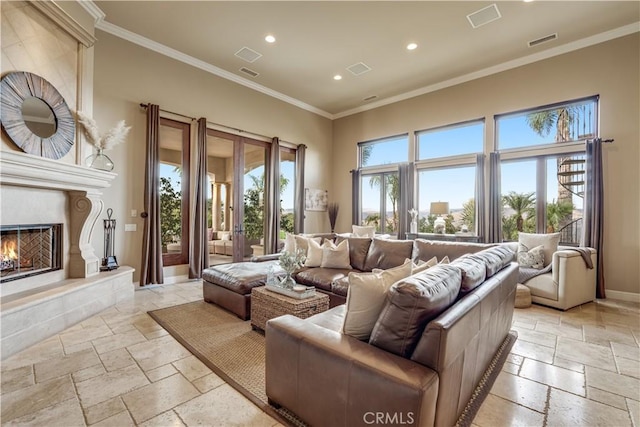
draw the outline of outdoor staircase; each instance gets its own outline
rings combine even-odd
[[[573,194],[584,199],[585,181],[585,172],[586,161],[583,156],[576,156],[574,157],[567,157],[562,159],[558,166],[557,178],[560,185]],[[564,244],[578,245],[582,231],[583,218],[578,218],[566,224],[558,231],[561,235],[560,241]]]
[[[557,175],[559,184],[572,193],[584,199],[585,171],[585,166],[586,160],[581,156],[579,157],[569,157],[562,160],[559,166]]]

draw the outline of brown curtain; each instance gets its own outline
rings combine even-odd
[[[414,209],[414,174],[415,168],[413,163],[407,163],[398,165],[399,181],[398,221],[398,230],[397,239],[406,239],[406,234],[409,230],[409,210]]]
[[[208,185],[207,172],[207,124],[205,118],[200,118],[197,123],[197,129],[195,153],[195,163],[194,167],[195,175],[192,206],[193,210],[193,220],[190,246],[189,269],[189,278],[194,279],[201,278],[203,270],[207,268],[209,263],[208,250],[207,221],[207,189]]]
[[[485,176],[484,171],[485,159],[484,154],[477,154],[476,163],[476,174],[475,195],[475,199],[474,203],[475,207],[475,230],[468,230],[475,232],[479,238],[481,242],[485,242],[487,233],[485,217],[485,202],[484,179]]]
[[[490,159],[489,196],[488,198],[489,210],[489,222],[485,242],[490,243],[498,243],[502,241],[502,208],[501,185],[500,160],[500,154],[497,152],[490,152]]]
[[[305,209],[305,186],[304,179],[305,165],[306,145],[301,144],[297,146],[295,164],[295,180],[294,203],[294,233],[299,234],[304,232],[304,221],[305,217],[304,213]]]
[[[586,141],[586,173],[583,234],[581,241],[581,246],[586,246],[596,249],[597,253],[597,271],[596,298],[606,298],[605,291],[605,283],[603,261],[604,207],[604,178],[602,168],[602,140],[598,138]]]
[[[361,177],[360,171],[356,169],[357,170],[351,170],[352,178],[352,225],[361,225],[360,218],[360,175]]]
[[[163,274],[161,231],[159,185],[159,129],[160,125],[159,106],[150,103],[147,107],[147,131],[145,173],[144,206],[143,240],[140,285],[155,284],[160,284],[164,283]]]
[[[278,138],[274,136],[270,149],[270,155],[269,160],[266,165],[265,193],[264,197],[265,205],[264,248],[265,254],[272,254],[278,252],[279,220],[280,222],[280,147]]]

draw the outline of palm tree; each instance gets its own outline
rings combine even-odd
[[[555,141],[558,143],[566,142],[571,140],[571,133],[570,131],[571,125],[579,116],[580,112],[577,107],[564,107],[553,110],[549,110],[532,113],[526,116],[527,123],[539,136],[547,136],[555,125],[556,132]],[[558,183],[558,204],[569,204],[573,205],[573,196],[570,190]],[[557,166],[558,172],[565,172],[569,170],[570,165],[562,163],[565,157],[559,157],[557,160]],[[566,223],[570,219],[569,215],[559,219],[559,223]]]
[[[561,224],[564,220],[566,218],[572,215],[574,207],[572,203],[560,202],[556,202],[555,199],[552,203],[548,203],[546,208],[547,228],[547,233],[552,233],[557,231],[561,228]]]
[[[380,188],[382,176],[384,176],[386,194],[390,201],[392,206],[391,230],[386,231],[393,231],[397,230],[398,221],[397,212],[397,204],[399,197],[400,190],[399,187],[399,173],[384,173],[386,174],[375,175],[370,178],[370,184],[371,188]]]
[[[518,232],[524,231],[524,218],[529,219],[535,217],[535,199],[534,192],[526,193],[517,193],[512,191],[503,197],[503,204],[514,210],[512,217],[514,217],[516,221],[516,228]]]
[[[475,230],[475,199],[472,198],[465,202],[462,207],[461,219],[463,224],[467,225],[469,230]]]
[[[378,213],[374,213],[369,215],[363,221],[365,225],[373,225],[376,227],[376,231],[380,231],[380,214]]]

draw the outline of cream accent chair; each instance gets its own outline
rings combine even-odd
[[[559,246],[557,251],[553,253],[551,272],[537,276],[523,283],[530,289],[532,302],[543,305],[563,310],[567,310],[576,306],[594,301],[596,297],[596,273],[597,269],[596,250],[592,248],[587,248],[591,254],[591,258],[594,268],[590,270],[586,265],[580,253],[567,246]],[[518,245],[517,241],[506,244],[517,254]]]

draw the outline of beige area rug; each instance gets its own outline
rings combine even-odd
[[[250,400],[283,424],[299,426],[304,424],[284,408],[276,409],[268,404],[265,388],[265,339],[263,334],[252,329],[249,321],[242,321],[234,315],[212,304],[201,301],[189,303],[148,312],[151,316],[179,342],[224,380]],[[512,331],[499,349],[456,425],[462,427],[469,426],[491,388],[517,338],[516,333]]]

